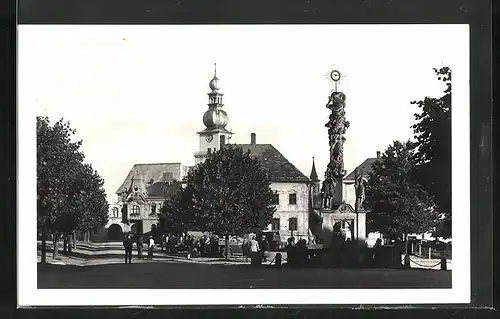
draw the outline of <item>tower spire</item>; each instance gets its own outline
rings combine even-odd
[[[217,69],[216,67],[216,63],[214,63],[214,77],[216,77],[216,73]]]
[[[318,181],[319,180],[318,177],[315,166],[315,158],[313,155],[312,160],[313,158],[312,167],[312,168],[310,176],[310,179],[314,182]]]

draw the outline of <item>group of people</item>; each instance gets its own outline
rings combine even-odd
[[[219,243],[219,238],[215,235],[208,236],[204,235],[200,238],[196,239],[191,235],[183,233],[185,234],[178,234],[180,235],[166,234],[162,235],[162,247],[164,243],[166,248],[166,252],[172,254],[176,254],[180,252],[187,252],[187,258],[189,259],[192,257],[215,257],[219,256],[220,252]]]
[[[123,244],[125,249],[125,263],[131,263],[133,246],[135,242],[137,247],[138,259],[142,259],[142,255],[144,247],[144,240],[142,234],[133,234],[130,232],[125,235],[123,240]],[[149,236],[147,242],[148,258],[151,259],[153,258],[153,254],[155,242],[152,236]]]
[[[269,254],[270,248],[270,244],[266,236],[262,235],[260,242],[256,240],[256,236],[252,234],[248,240],[244,240],[242,244],[242,251],[246,261],[248,261],[249,256],[253,262],[256,262],[256,258],[260,258],[260,262],[266,262]]]

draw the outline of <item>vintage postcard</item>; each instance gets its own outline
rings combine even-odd
[[[20,25],[18,57],[19,178],[18,261],[19,305],[170,305],[327,304],[425,304],[470,302],[469,59],[469,29],[467,25]]]

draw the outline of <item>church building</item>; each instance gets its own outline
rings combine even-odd
[[[148,232],[158,224],[158,212],[164,200],[169,197],[182,186],[182,182],[188,171],[204,161],[213,152],[219,151],[222,145],[230,144],[233,133],[226,129],[229,118],[227,113],[223,108],[223,94],[220,90],[219,81],[215,70],[214,78],[209,82],[208,107],[202,118],[205,128],[197,133],[199,137],[199,144],[198,149],[194,154],[194,160],[195,166],[184,166],[179,163],[135,164],[117,191],[118,202],[110,206],[110,218],[107,226],[108,234],[119,230]],[[294,166],[277,148],[270,144],[257,144],[256,134],[252,133],[248,144],[231,144],[241,147],[244,152],[250,151],[250,155],[258,158],[264,169],[268,172],[271,182],[271,188],[277,192],[273,202],[277,209],[267,229],[279,232],[282,242],[293,236],[298,239],[309,239],[312,235],[309,229],[310,191],[310,179]]]

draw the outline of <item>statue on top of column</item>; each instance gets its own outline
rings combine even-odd
[[[330,159],[325,174],[325,179],[323,183],[322,193],[324,202],[324,208],[332,208],[333,199],[337,202],[342,202],[342,179],[346,172],[344,168],[343,149],[345,139],[344,136],[350,123],[346,120],[345,113],[345,103],[346,97],[344,93],[337,91],[337,86],[340,79],[340,72],[335,70],[330,73],[330,77],[333,81],[335,85],[335,89],[330,95],[326,106],[331,112],[329,120],[325,125],[328,130],[330,153]],[[339,191],[339,194],[334,193]]]
[[[350,124],[346,119],[345,114],[345,95],[340,92],[334,92],[329,96],[329,101],[326,107],[332,110],[329,120],[325,125],[328,129],[330,148],[330,161],[332,174],[336,176],[341,176],[345,175],[343,159],[343,145],[345,140],[344,135]]]

